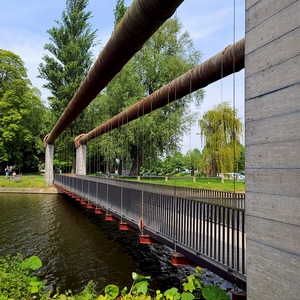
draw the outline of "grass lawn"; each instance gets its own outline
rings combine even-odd
[[[15,182],[12,176],[8,179],[5,178],[5,176],[1,176],[0,179],[0,187],[11,188],[46,188],[45,179],[46,178],[42,175],[36,174],[30,174],[26,175],[22,175],[22,181],[20,182]]]
[[[147,182],[155,184],[160,184],[173,185],[194,188],[198,188],[210,190],[214,190],[230,192],[245,192],[245,183],[232,180],[224,180],[223,184],[220,179],[216,178],[212,178],[196,177],[195,183],[192,176],[183,176],[169,177],[167,182],[165,182],[165,177],[152,176],[140,176],[141,182]]]
[[[245,192],[245,183],[231,180],[224,180],[223,184],[220,179],[214,178],[202,178],[196,177],[196,182],[193,182],[193,176],[183,176],[169,177],[167,182],[165,182],[165,177],[149,176],[141,176],[140,178],[142,182],[146,182],[154,184],[162,184],[180,186],[194,188],[199,188],[203,189],[223,191],[230,192]],[[14,182],[13,178],[14,177],[10,176],[10,180],[5,178],[5,176],[0,176],[0,187],[9,188],[46,188],[45,179],[44,175],[34,174],[27,174],[22,176],[22,182]],[[126,178],[126,179],[137,180],[137,177]]]

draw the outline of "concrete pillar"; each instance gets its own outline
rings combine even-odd
[[[86,159],[87,145],[80,145],[80,146],[76,148],[76,174],[79,175],[86,175]]]
[[[247,285],[247,300],[299,299],[300,290],[299,277],[300,255],[300,144],[300,21],[300,1],[286,0],[246,0],[245,71],[245,111],[246,181],[246,226],[247,240],[246,263]]]
[[[54,149],[54,145],[50,144],[46,144],[45,147],[45,177],[46,185],[48,186],[53,184],[54,176],[53,171],[53,167]]]

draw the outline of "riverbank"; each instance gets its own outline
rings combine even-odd
[[[16,187],[0,187],[0,193],[16,193],[21,194],[19,193],[36,194],[54,194],[58,193],[57,189],[53,186],[49,186],[51,187],[39,188],[34,188]]]
[[[170,177],[166,183],[165,177],[150,177],[142,176],[139,181],[151,184],[159,184],[177,186],[200,189],[220,191],[226,192],[230,192],[245,193],[245,183],[231,180],[224,180],[224,182],[217,178],[194,178],[194,179],[190,176]],[[7,179],[5,177],[1,178],[0,176],[0,192],[23,193],[58,193],[54,186],[46,187],[45,176],[38,174],[30,174],[26,175],[22,175],[22,181],[15,181],[12,176]],[[127,180],[131,179],[136,182],[137,178],[124,178]]]

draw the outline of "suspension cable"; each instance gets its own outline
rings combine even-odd
[[[235,54],[233,50],[233,52],[233,95],[233,117],[232,122],[233,122],[232,126],[233,134],[233,147],[234,147],[233,151],[234,173],[235,175],[236,171],[236,134],[235,130],[238,128],[234,128],[235,126],[235,121],[234,123],[236,106],[235,100],[236,101],[235,96],[236,98],[235,91]],[[236,20],[235,19],[236,9],[235,0],[233,0],[234,11],[233,14],[233,46],[235,43],[235,24]],[[234,195],[236,192],[236,176],[234,176]]]

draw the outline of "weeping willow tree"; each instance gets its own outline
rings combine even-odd
[[[222,102],[216,106],[211,110],[207,111],[199,122],[202,143],[204,144],[203,155],[204,164],[210,171],[210,177],[216,177],[219,171],[223,174],[234,171],[235,162],[239,159],[240,149],[241,146],[240,139],[242,132],[242,124],[240,120],[237,116],[237,110],[231,108],[228,102]]]

